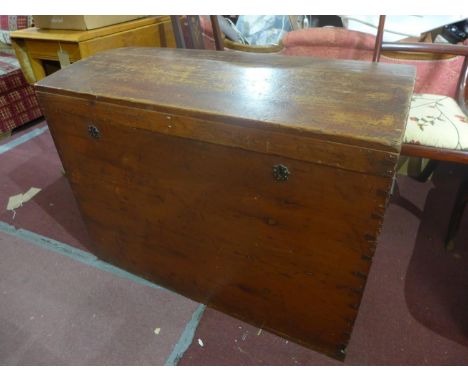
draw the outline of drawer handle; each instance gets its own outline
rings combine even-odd
[[[290,172],[288,168],[284,165],[280,164],[273,166],[273,175],[275,180],[280,181],[285,181],[288,179]]]
[[[99,139],[101,136],[101,134],[98,128],[92,124],[88,126],[88,134],[94,139]]]

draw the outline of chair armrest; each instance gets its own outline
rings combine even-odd
[[[382,43],[382,51],[399,51],[429,53],[450,54],[455,55],[468,56],[468,46],[464,45],[444,44],[422,43]]]

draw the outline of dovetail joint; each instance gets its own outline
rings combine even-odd
[[[347,317],[343,319],[345,320],[345,322],[351,326],[355,325],[354,324],[354,322],[355,320],[351,318]]]
[[[357,277],[365,280],[367,277],[368,276],[361,272],[356,271],[358,272],[353,272],[353,275]]]
[[[363,292],[363,288],[351,288],[351,291],[354,293],[361,295]]]
[[[365,234],[364,239],[369,242],[374,242],[376,241],[376,237],[370,234]]]

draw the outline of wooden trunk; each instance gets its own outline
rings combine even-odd
[[[36,88],[57,148],[95,246],[95,254],[102,259],[233,316],[334,357],[343,360],[374,253],[398,159],[414,81],[414,69],[406,66],[247,53],[166,49],[126,48],[106,52],[80,61],[40,81]]]

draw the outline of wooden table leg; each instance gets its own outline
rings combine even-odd
[[[34,71],[32,67],[30,58],[27,52],[26,46],[25,45],[24,40],[18,39],[12,39],[12,47],[14,48],[16,56],[19,62],[24,75],[29,84],[34,84],[37,80],[35,76]]]
[[[30,61],[31,65],[35,78],[36,81],[38,81],[46,77],[46,74],[41,60],[36,58],[30,58]]]

